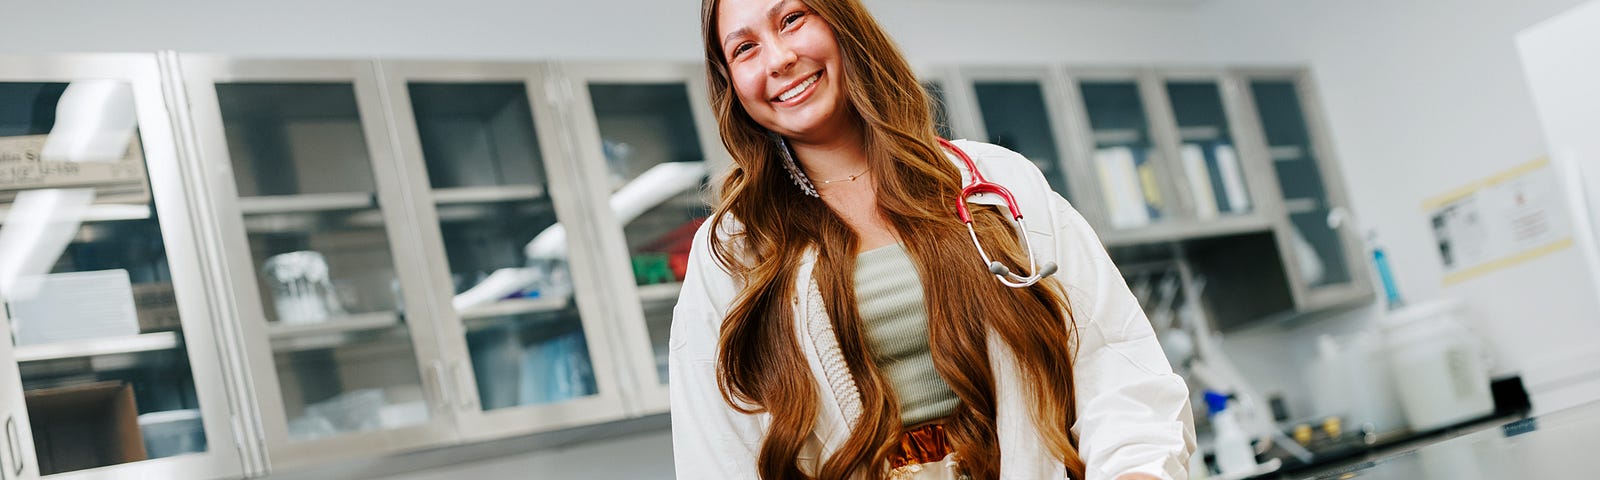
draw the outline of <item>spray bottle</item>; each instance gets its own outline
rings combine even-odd
[[[1221,475],[1227,477],[1240,475],[1255,471],[1257,467],[1254,448],[1250,437],[1241,426],[1228,405],[1231,396],[1209,390],[1205,394],[1214,437],[1215,460]]]

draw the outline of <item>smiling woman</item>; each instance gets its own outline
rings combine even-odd
[[[708,82],[722,137],[735,162],[726,176],[716,212],[696,236],[683,292],[674,314],[669,366],[677,469],[681,478],[775,479],[844,478],[1182,479],[1194,444],[1185,383],[1172,373],[1145,317],[1081,215],[1052,190],[1032,162],[1003,148],[972,142],[942,143],[936,136],[927,95],[894,44],[858,0],[705,0],[702,14]],[[1062,274],[1015,270],[1040,281],[1008,286],[980,262],[974,241],[1000,265],[1030,266],[1019,233],[1060,262]],[[952,207],[978,170],[1013,194],[1015,218],[1001,213],[995,198],[973,196],[971,233]],[[971,167],[953,159],[970,155]]]
[[[842,117],[852,113],[846,96],[841,53],[832,28],[801,0],[788,0],[779,2],[726,2],[717,18],[717,31],[728,32],[722,39],[722,54],[727,60],[730,77],[741,105],[754,121],[789,139],[801,148],[847,135],[843,130],[860,128],[858,124]],[[825,172],[818,172],[821,177],[831,177]]]

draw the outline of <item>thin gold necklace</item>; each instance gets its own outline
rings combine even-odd
[[[842,179],[830,180],[825,180],[821,181],[821,184],[826,185],[833,183],[846,182],[852,182],[856,180],[870,171],[870,168],[854,175],[851,175],[847,177]]]

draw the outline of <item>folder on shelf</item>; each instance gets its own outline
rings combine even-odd
[[[1216,193],[1213,189],[1211,172],[1207,165],[1206,156],[1201,145],[1190,143],[1182,145],[1180,156],[1193,198],[1196,216],[1203,221],[1216,218],[1219,213],[1217,202]]]
[[[1127,228],[1145,225],[1150,222],[1150,214],[1147,208],[1133,152],[1129,147],[1119,147],[1100,148],[1095,154],[1095,161],[1101,182],[1112,225],[1117,228]]]

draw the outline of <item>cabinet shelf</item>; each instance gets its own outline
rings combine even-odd
[[[389,328],[399,324],[399,315],[394,312],[375,312],[332,318],[320,322],[300,324],[286,324],[278,322],[272,322],[268,324],[268,334],[272,339],[292,338],[349,333]]]
[[[240,210],[246,215],[256,215],[370,209],[375,206],[374,194],[368,192],[309,194],[243,197],[239,199]]]
[[[459,311],[458,314],[463,321],[470,320],[505,316],[555,312],[565,309],[569,301],[569,297],[555,297],[551,298],[538,298],[505,300],[485,305],[474,307]]]
[[[1226,216],[1201,223],[1180,224],[1176,223],[1157,223],[1139,228],[1108,231],[1101,235],[1102,243],[1108,247],[1115,247],[1144,244],[1174,242],[1203,238],[1241,234],[1271,230],[1273,226],[1271,221],[1258,215],[1247,216]]]
[[[663,284],[643,285],[638,286],[638,294],[641,302],[646,303],[675,302],[678,298],[682,287],[682,283],[667,283]]]
[[[173,350],[179,348],[180,340],[177,332],[158,332],[131,336],[94,339],[36,345],[19,346],[15,349],[14,356],[19,363],[90,357],[120,354]]]
[[[151,208],[146,205],[100,204],[90,206],[79,221],[84,222],[96,222],[142,220],[149,219],[151,215]],[[5,222],[11,212],[11,208],[0,208],[0,222]]]
[[[505,186],[488,186],[433,189],[433,197],[436,204],[445,205],[481,203],[495,203],[534,200],[543,197],[545,193],[542,187],[534,185],[509,185]]]
[[[1140,143],[1144,138],[1144,134],[1142,130],[1138,129],[1097,129],[1092,132],[1092,137],[1095,144],[1100,146],[1111,145],[1119,145]]]
[[[272,350],[276,353],[281,353],[338,348],[357,343],[381,343],[383,339],[372,339],[371,335],[357,336],[357,334],[380,334],[390,332],[403,328],[400,315],[396,312],[372,312],[331,318],[321,322],[296,325],[268,323],[268,335],[271,340]],[[403,339],[405,335],[394,336]]]
[[[1305,158],[1305,149],[1297,145],[1288,145],[1286,146],[1269,146],[1268,151],[1269,157],[1276,161],[1296,161]]]
[[[1198,126],[1194,127],[1185,127],[1179,128],[1179,135],[1182,141],[1188,142],[1195,141],[1208,141],[1221,139],[1223,132],[1221,128],[1214,126]]]

